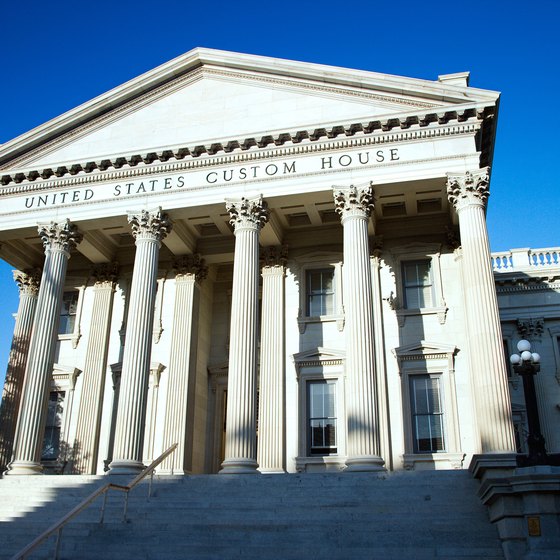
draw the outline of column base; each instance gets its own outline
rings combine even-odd
[[[136,475],[143,471],[146,467],[141,461],[127,460],[113,460],[109,466],[109,471],[106,473],[109,475],[116,475],[127,474]]]
[[[43,468],[41,464],[36,462],[26,461],[14,461],[8,466],[8,470],[3,475],[43,475]]]
[[[384,460],[378,456],[357,456],[355,457],[349,457],[346,461],[346,467],[343,472],[373,472],[386,471]]]
[[[236,458],[224,460],[221,466],[222,467],[218,474],[259,474],[258,467],[258,463],[254,460],[250,459]]]
[[[281,468],[259,468],[258,471],[262,474],[286,474],[285,470]]]

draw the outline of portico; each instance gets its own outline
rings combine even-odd
[[[31,340],[13,456],[4,460],[12,474],[36,473],[49,467],[41,457],[54,365],[80,369],[72,414],[60,404],[69,441],[63,441],[73,473],[134,472],[141,469],[148,445],[155,456],[175,442],[179,450],[162,465],[165,473],[262,473],[326,470],[375,471],[407,465],[462,466],[458,456],[513,452],[513,434],[505,368],[500,357],[500,327],[483,210],[486,197],[498,93],[468,87],[466,76],[427,81],[197,49],[107,94],[98,103],[114,107],[91,115],[68,113],[53,129],[40,129],[1,147],[0,153],[0,256],[21,271],[43,268],[35,312],[22,304],[14,337]],[[53,233],[44,254],[35,223],[47,223]],[[482,338],[493,365],[483,369],[474,350]],[[13,430],[15,412],[1,415],[3,435]],[[21,384],[23,366],[14,358],[9,364]],[[33,314],[36,326],[30,336],[22,324]],[[472,326],[483,323],[487,329],[474,341]],[[427,409],[417,406],[421,398],[435,399]]]

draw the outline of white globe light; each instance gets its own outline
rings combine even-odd
[[[520,363],[521,362],[521,358],[519,354],[512,354],[510,357],[510,363],[514,365],[516,365]]]
[[[520,340],[517,345],[517,349],[521,352],[528,351],[531,349],[531,345],[529,341],[525,340]]]
[[[532,359],[533,363],[539,363],[540,361],[540,355],[537,353],[532,353]]]
[[[532,358],[532,353],[526,350],[521,353],[521,357],[523,361],[530,361]]]

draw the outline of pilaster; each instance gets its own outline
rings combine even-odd
[[[285,472],[285,440],[284,427],[285,423],[284,412],[285,408],[284,385],[284,350],[285,346],[284,335],[284,290],[285,264],[287,256],[287,247],[268,247],[263,250],[262,287],[262,304],[260,366],[259,416],[258,460],[260,472],[275,473]]]
[[[373,307],[371,272],[369,257],[368,222],[374,206],[374,195],[372,186],[358,187],[352,186],[343,188],[335,187],[333,192],[336,210],[340,216],[344,231],[344,246],[343,291],[345,315],[347,390],[347,414],[348,422],[347,471],[374,471],[383,469],[384,462],[380,455],[380,448],[377,391],[375,379],[375,359]]]
[[[485,216],[486,203],[489,196],[489,169],[485,168],[463,174],[448,174],[447,197],[458,213],[463,259],[464,294],[469,336],[469,353],[471,373],[474,383],[480,447],[482,453],[511,452],[515,449],[510,399],[500,323]]]
[[[14,458],[9,468],[9,474],[38,474],[42,472],[41,457],[47,409],[62,298],[68,260],[71,252],[82,239],[82,235],[74,224],[68,220],[64,222],[39,225],[38,232],[45,248],[45,261],[37,301],[37,305],[29,347],[29,352],[24,382],[21,411],[18,420],[14,449]]]
[[[373,318],[374,326],[375,377],[375,382],[378,397],[377,401],[379,417],[379,429],[380,455],[385,459],[387,468],[392,469],[392,450],[391,445],[387,379],[387,367],[385,351],[385,339],[383,309],[383,297],[381,289],[382,247],[383,243],[381,236],[377,236],[372,241],[373,253],[370,257],[372,284]]]
[[[175,261],[175,299],[168,379],[167,402],[166,408],[162,452],[175,443],[179,444],[176,451],[165,459],[161,467],[163,472],[172,473],[191,473],[194,420],[194,411],[198,333],[198,315],[199,291],[198,284],[207,277],[208,269],[199,254],[182,256]]]
[[[252,199],[244,198],[226,201],[226,209],[230,214],[236,240],[235,245],[231,318],[226,431],[225,458],[220,473],[228,474],[247,473],[256,473],[258,465],[256,458],[256,387],[257,365],[257,337],[259,270],[259,233],[267,221],[269,214],[266,203],[260,197]]]
[[[7,466],[11,458],[16,427],[20,406],[30,340],[37,301],[41,272],[38,268],[24,272],[14,271],[13,275],[19,289],[19,302],[4,386],[0,411],[0,473]]]
[[[109,338],[116,279],[118,275],[118,263],[113,263],[95,265],[92,271],[92,275],[95,280],[93,288],[93,307],[83,375],[83,380],[77,426],[74,444],[75,459],[73,471],[77,474],[95,474],[97,470],[99,438],[100,434],[103,393],[106,375]]]
[[[151,212],[144,210],[136,214],[129,214],[128,218],[135,240],[136,247],[127,323],[126,341],[123,358],[119,402],[117,414],[114,449],[110,470],[111,474],[132,474],[141,471],[144,466],[142,462],[148,385],[153,330],[154,310],[159,252],[162,241],[171,229],[171,220],[160,208]]]

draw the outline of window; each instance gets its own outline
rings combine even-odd
[[[65,391],[51,391],[49,396],[47,418],[43,443],[42,460],[57,460],[60,452],[62,419]]]
[[[503,341],[504,358],[505,360],[508,379],[511,379],[513,376],[513,369],[512,365],[510,361],[510,354],[508,340],[504,338]]]
[[[79,294],[76,290],[71,292],[65,292],[63,295],[63,301],[60,315],[59,328],[59,334],[73,334],[75,329]]]
[[[328,455],[337,453],[337,429],[336,406],[336,387],[334,381],[326,380],[319,381],[311,381],[307,383],[308,393],[308,433],[309,455]]]
[[[431,260],[420,260],[418,261],[408,261],[402,263],[403,288],[404,296],[404,307],[408,309],[416,309],[430,307],[434,307],[434,289],[431,270]]]
[[[313,269],[307,271],[306,280],[306,296],[307,300],[306,311],[307,316],[312,317],[316,317],[334,314],[334,268],[326,269]]]
[[[410,386],[411,408],[413,441],[415,453],[432,453],[445,451],[445,447],[443,423],[443,410],[441,399],[440,377],[432,375],[412,375],[410,379]]]

